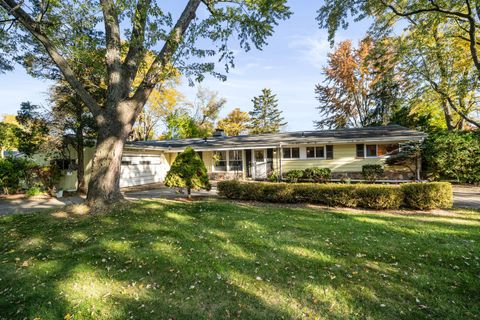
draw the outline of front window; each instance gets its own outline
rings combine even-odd
[[[324,158],[325,156],[325,151],[323,146],[319,147],[307,147],[306,150],[306,154],[307,158]]]
[[[230,150],[229,153],[229,170],[232,171],[241,171],[242,169],[242,151],[240,150]]]
[[[366,145],[366,157],[377,157],[377,145]]]
[[[263,150],[255,150],[254,155],[256,163],[257,162],[264,162],[265,160],[265,151]]]
[[[283,148],[283,158],[288,159],[298,159],[300,156],[299,148],[297,147],[293,147],[295,148]]]
[[[390,155],[395,152],[399,149],[399,145],[397,144],[379,144],[378,147],[378,154],[379,156],[383,156]]]
[[[215,151],[213,155],[214,161],[214,170],[217,171],[227,171],[227,152],[225,151]]]

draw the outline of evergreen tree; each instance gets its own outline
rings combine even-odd
[[[251,117],[250,124],[250,133],[254,134],[271,133],[278,133],[282,127],[287,124],[281,114],[281,112],[278,108],[278,100],[274,94],[272,94],[271,90],[264,88],[260,96],[254,97],[252,100],[254,107],[253,111],[249,112]]]
[[[208,177],[207,170],[203,161],[197,152],[195,152],[193,148],[187,147],[183,152],[178,155],[167,174],[165,181],[165,185],[169,187],[186,188],[188,197],[191,198],[191,189],[196,190],[201,189],[210,190],[211,186]]]

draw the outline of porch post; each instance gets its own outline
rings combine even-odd
[[[281,182],[282,180],[282,163],[283,149],[281,144],[280,144],[278,157],[279,159],[279,172],[278,181]]]
[[[247,163],[246,154],[246,149],[243,149],[242,152],[242,180],[246,180],[247,174],[247,166],[246,161]]]

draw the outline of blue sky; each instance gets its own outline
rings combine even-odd
[[[315,19],[317,10],[320,6],[320,1],[304,0],[290,0],[289,4],[294,14],[289,20],[281,22],[274,34],[268,41],[269,45],[261,51],[253,50],[247,53],[239,51],[237,55],[235,69],[231,70],[225,82],[209,77],[204,80],[201,85],[211,90],[218,91],[220,96],[227,99],[226,107],[221,111],[221,116],[225,116],[228,112],[237,107],[245,111],[251,110],[252,106],[251,99],[260,93],[262,88],[270,88],[278,96],[279,106],[288,122],[287,131],[313,129],[313,120],[318,119],[314,89],[315,84],[322,81],[321,68],[326,62],[327,54],[330,50],[326,30],[320,30]],[[11,114],[16,113],[22,101],[30,101],[36,104],[48,106],[48,96],[46,92],[50,83],[44,80],[31,78],[19,65],[14,71],[0,75],[0,91],[1,103],[0,114]],[[351,23],[348,30],[341,30],[338,34],[336,40],[352,39],[356,42],[364,36],[368,28],[368,22]],[[185,80],[180,89],[188,99],[194,99],[197,88],[188,86]]]

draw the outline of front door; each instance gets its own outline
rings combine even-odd
[[[252,176],[252,151],[251,149],[247,149],[246,151],[245,149],[246,165],[247,173],[247,177],[251,178]]]
[[[254,178],[257,179],[266,179],[267,177],[267,167],[266,150],[264,149],[257,149],[255,150],[254,151]]]

